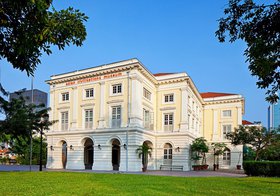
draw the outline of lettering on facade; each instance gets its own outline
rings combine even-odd
[[[112,78],[122,76],[122,73],[115,73],[113,74],[109,74],[107,75],[94,77],[82,79],[81,80],[77,80],[68,82],[66,82],[66,86],[68,86],[78,84],[86,83],[95,81],[99,81],[100,80]]]

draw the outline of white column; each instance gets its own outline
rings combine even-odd
[[[99,98],[100,102],[99,106],[100,108],[99,114],[98,127],[100,129],[105,128],[105,82],[101,82],[99,83],[100,85],[100,100]]]
[[[239,107],[237,109],[237,123],[238,125],[242,125],[242,109],[243,108]]]
[[[51,90],[53,89],[51,87],[50,94],[50,100],[49,104],[52,110],[49,112],[49,116],[50,120],[55,120],[55,90]],[[54,125],[51,125],[50,127],[50,131],[54,131]]]
[[[131,76],[131,82],[132,80],[131,89],[131,103],[130,118],[130,122],[129,127],[142,127],[143,125],[143,108],[142,103],[143,89],[142,80],[137,74]]]
[[[188,121],[188,96],[187,87],[183,87],[182,89],[181,87],[181,115],[180,126],[180,130],[178,131],[188,131],[188,125],[187,127]]]
[[[218,111],[214,110],[213,113],[213,133],[212,140],[215,141],[219,140],[218,133],[218,121],[217,119],[218,115]]]
[[[73,87],[72,90],[72,113],[71,128],[69,128],[73,130],[77,129],[77,120],[78,104],[78,96],[77,87]]]

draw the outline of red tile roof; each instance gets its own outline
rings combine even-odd
[[[170,75],[175,73],[155,73],[157,74],[152,74],[157,77],[159,76]]]
[[[236,94],[224,93],[210,92],[206,92],[204,93],[200,93],[201,97],[204,98],[212,98],[225,96],[238,95]]]
[[[251,122],[246,120],[242,120],[242,125],[250,125],[255,124]]]

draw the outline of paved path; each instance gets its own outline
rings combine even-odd
[[[107,171],[87,170],[73,170],[53,169],[47,169],[43,168],[44,171],[56,172],[57,171],[70,172],[74,172],[95,173],[105,173],[126,174],[131,174],[148,175],[169,176],[191,177],[246,177],[246,175],[241,173],[239,170],[238,173],[234,173],[234,171],[228,171],[224,170],[220,171],[213,171],[209,170],[203,171],[149,171],[142,173],[144,172],[127,172],[111,171]],[[0,165],[0,172],[3,171],[29,171],[30,169],[28,165]],[[32,165],[32,171],[36,171],[40,170],[38,165]]]

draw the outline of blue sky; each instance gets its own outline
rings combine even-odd
[[[218,25],[217,20],[223,16],[223,10],[226,6],[228,0],[218,0],[212,1],[206,0],[198,1],[176,0],[144,0],[138,1],[123,0],[54,0],[55,9],[65,8],[69,6],[79,9],[90,17],[86,24],[88,36],[82,47],[69,46],[62,52],[53,47],[53,54],[49,56],[43,55],[42,62],[35,71],[34,88],[48,92],[49,88],[45,81],[52,75],[86,68],[132,58],[138,58],[152,73],[163,72],[187,72],[193,80],[200,92],[218,92],[237,93],[245,96],[245,114],[243,119],[251,121],[262,121],[263,125],[267,125],[267,110],[268,104],[265,100],[265,91],[256,88],[256,78],[251,76],[243,54],[246,44],[240,41],[232,44],[228,43],[219,43],[215,35]],[[1,82],[6,89],[11,92],[24,88],[30,88],[30,78],[26,74],[14,69],[6,62],[1,59]]]

